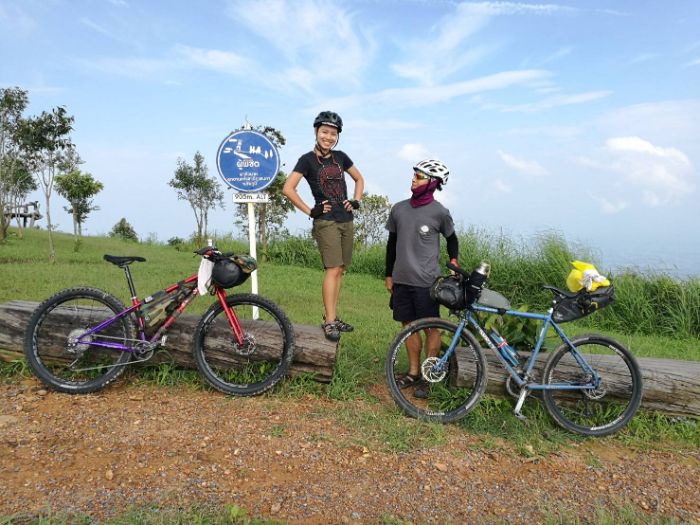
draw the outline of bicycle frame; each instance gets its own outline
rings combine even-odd
[[[461,313],[458,328],[446,352],[435,366],[435,368],[443,367],[456,347],[461,334],[467,325],[475,330],[487,344],[518,386],[526,391],[535,390],[592,390],[598,387],[601,380],[599,376],[578,351],[563,331],[552,319],[552,307],[546,314],[498,309],[481,305],[475,303]],[[544,322],[533,350],[523,369],[514,368],[503,355],[493,340],[482,327],[472,312],[478,312],[532,319]],[[531,382],[530,378],[535,364],[536,358],[541,349],[550,326],[554,329],[561,341],[566,344],[577,363],[588,375],[592,379],[588,383],[582,384],[560,383],[546,384]]]
[[[199,293],[196,286],[178,303],[174,311],[168,315],[159,328],[148,338],[145,332],[146,324],[142,310],[142,306],[147,305],[146,301],[137,299],[135,287],[128,265],[124,265],[123,268],[131,295],[132,305],[114,316],[89,329],[75,339],[75,344],[83,344],[125,352],[133,353],[138,349],[127,344],[105,341],[94,341],[90,339],[92,335],[99,332],[116,321],[135,312],[138,327],[137,341],[149,344],[151,348],[155,347],[158,341],[164,344],[163,335],[172,324],[176,320]],[[218,286],[214,286],[215,294],[223,308],[236,341],[240,345],[243,341],[243,331],[233,309],[226,304],[226,292]],[[198,277],[196,273],[182,281],[171,285],[162,290],[166,293],[174,292],[183,284],[197,283]]]

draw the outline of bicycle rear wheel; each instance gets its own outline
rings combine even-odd
[[[486,387],[487,375],[487,364],[478,342],[468,331],[462,330],[456,347],[442,369],[438,370],[433,365],[445,354],[458,328],[454,323],[438,318],[425,318],[407,325],[398,333],[390,345],[385,360],[385,375],[389,390],[394,400],[405,414],[418,419],[444,423],[454,421],[464,417],[472,410]],[[431,332],[437,334],[438,346],[437,358],[426,358],[421,356],[422,379],[419,383],[403,388],[397,383],[397,379],[408,371],[408,360],[405,345],[408,337],[417,336],[424,346],[426,335]],[[416,391],[419,387],[427,395],[424,399],[415,397]]]
[[[269,300],[254,294],[237,294],[226,297],[227,306],[233,309],[243,331],[243,343],[238,345],[222,306],[218,301],[208,309],[201,319],[194,334],[193,353],[195,361],[202,375],[212,387],[227,394],[246,396],[259,394],[273,387],[288,371],[292,361],[294,345],[294,332],[290,321],[281,309]]]
[[[44,383],[53,389],[71,394],[92,392],[101,389],[122,374],[131,357],[130,352],[94,346],[94,343],[102,342],[127,344],[133,337],[133,325],[128,317],[120,318],[99,331],[81,338],[87,331],[123,311],[125,307],[114,297],[103,291],[91,288],[72,288],[61,291],[40,304],[29,320],[25,336],[25,357],[33,373]]]
[[[602,380],[596,389],[554,390],[543,390],[543,397],[546,408],[558,424],[570,431],[589,436],[602,436],[614,433],[623,427],[635,414],[641,403],[643,385],[641,372],[633,355],[621,344],[607,337],[595,334],[575,336],[571,341],[578,352]],[[543,371],[543,384],[583,385],[590,383],[592,377],[581,368],[567,344],[563,343],[553,353],[548,360]]]

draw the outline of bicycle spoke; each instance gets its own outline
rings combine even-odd
[[[634,359],[628,351],[618,343],[601,336],[580,336],[572,340],[576,350],[594,371],[598,379],[583,370],[567,347],[563,345],[557,349],[548,362],[543,373],[544,383],[552,385],[575,385],[583,388],[570,390],[547,390],[544,394],[546,407],[558,423],[569,430],[588,435],[605,435],[615,432],[624,426],[635,413],[641,400],[641,375]]]
[[[241,395],[257,394],[273,386],[286,372],[291,363],[293,346],[293,330],[289,321],[276,305],[258,296],[242,294],[227,298],[228,305],[232,306],[243,333],[241,343],[236,339],[223,309],[217,303],[205,314],[196,331],[194,351],[197,364],[207,381],[216,388],[227,393]]]
[[[445,355],[454,336],[456,325],[436,318],[418,321],[409,325],[398,334],[392,343],[387,354],[385,372],[388,385],[393,398],[404,412],[413,417],[440,422],[449,422],[463,417],[473,408],[484,389],[486,380],[485,361],[478,345],[470,334],[463,332],[457,346],[444,363],[439,363],[441,357]],[[425,347],[427,341],[437,345],[434,349],[437,353],[436,357],[426,359],[425,352],[421,356],[422,372],[421,379],[406,386],[402,385],[402,377],[409,371],[406,344],[418,344]]]
[[[30,365],[40,379],[55,389],[72,393],[93,391],[103,387],[119,375],[131,356],[126,352],[95,346],[95,343],[108,341],[126,343],[131,337],[131,327],[127,318],[122,318],[94,333],[86,333],[121,311],[124,307],[115,299],[98,290],[90,289],[68,289],[42,303],[30,320],[25,347],[25,354]]]

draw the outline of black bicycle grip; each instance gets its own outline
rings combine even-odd
[[[470,274],[458,266],[451,263],[452,262],[447,262],[446,264],[447,268],[460,274],[466,278],[470,278]]]

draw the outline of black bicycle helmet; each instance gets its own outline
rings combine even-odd
[[[341,117],[337,113],[330,111],[321,111],[315,119],[313,124],[314,128],[318,128],[321,125],[326,125],[331,126],[337,128],[338,133],[342,132],[343,123]]]
[[[224,289],[230,288],[239,284],[247,278],[248,274],[244,274],[240,267],[230,259],[222,259],[215,262],[214,267],[212,270],[212,282]]]

